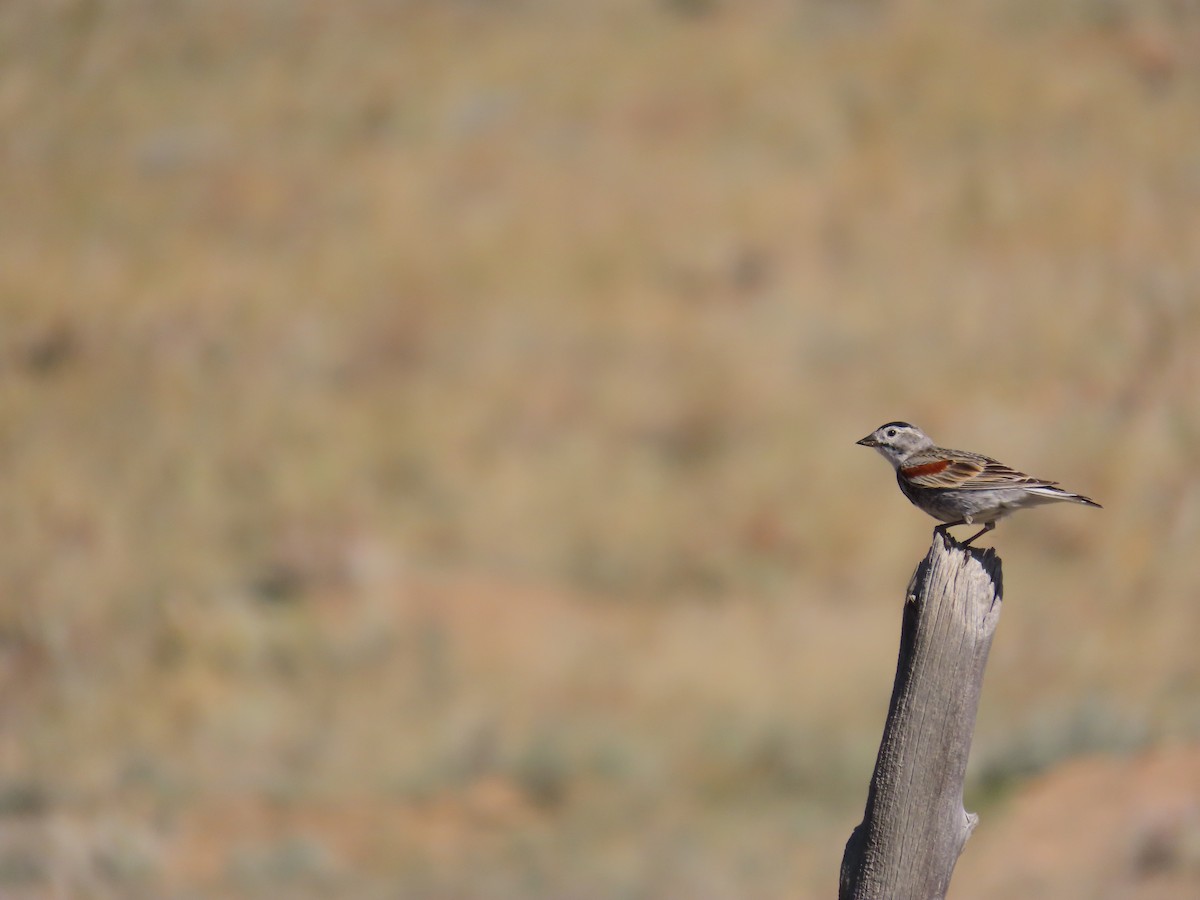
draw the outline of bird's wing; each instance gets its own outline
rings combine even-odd
[[[1002,487],[1049,487],[1058,483],[1032,477],[985,456],[959,451],[951,451],[941,453],[917,454],[909,458],[899,471],[906,481],[918,487],[939,489],[980,490]]]

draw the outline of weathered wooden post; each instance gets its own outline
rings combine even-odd
[[[1001,563],[994,551],[964,547],[947,534],[935,532],[930,551],[912,575],[904,607],[898,666],[887,718],[862,821],[852,832],[842,860],[839,900],[939,900],[945,896],[954,867],[978,818],[963,809],[962,791],[987,657],[1001,609],[1002,582]]]

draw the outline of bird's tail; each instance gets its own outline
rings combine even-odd
[[[1033,493],[1041,495],[1049,499],[1074,502],[1097,508],[1103,508],[1100,504],[1086,496],[1064,490],[1054,486],[1047,485],[1029,489]]]

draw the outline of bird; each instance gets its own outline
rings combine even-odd
[[[940,447],[919,428],[907,422],[895,421],[883,425],[856,443],[876,450],[892,464],[901,490],[911,503],[942,523],[934,531],[944,533],[951,527],[981,523],[985,526],[964,542],[965,547],[996,527],[998,520],[1022,508],[1063,501],[1102,509],[1100,504],[1086,496],[1060,488],[1056,482],[1030,476],[982,454]]]

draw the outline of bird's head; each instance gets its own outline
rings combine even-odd
[[[905,422],[895,421],[881,426],[867,436],[856,442],[860,445],[874,448],[890,462],[894,467],[898,467],[914,453],[934,446],[933,441],[914,425]]]

